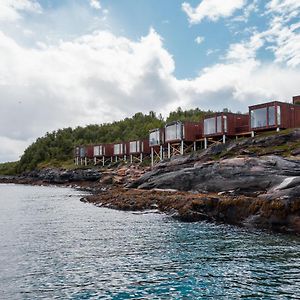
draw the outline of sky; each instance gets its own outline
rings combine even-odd
[[[228,108],[232,111],[247,112],[249,105],[272,100],[291,101],[292,96],[300,94],[300,0],[102,0],[0,0],[0,162],[18,160],[27,146],[46,133],[61,128],[108,122],[132,116],[137,112],[155,111],[164,115],[180,106],[184,109],[195,108],[218,110]]]

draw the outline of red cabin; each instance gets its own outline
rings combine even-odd
[[[126,154],[129,155],[149,154],[150,154],[149,140],[147,139],[143,140],[136,140],[128,142],[126,146]]]
[[[168,143],[174,143],[183,141],[188,142],[193,142],[203,137],[203,127],[202,123],[198,122],[179,121],[175,121],[175,122],[170,123],[165,126],[165,142]]]
[[[203,122],[204,132],[204,137],[232,136],[235,136],[239,134],[248,133],[249,131],[249,114],[241,114],[225,112],[221,112],[208,116],[206,116]]]
[[[252,106],[249,106],[249,113],[251,118],[250,127],[250,131],[261,131],[268,130],[293,128],[300,127],[300,105],[298,105],[282,102],[277,101],[269,102]],[[296,103],[297,97],[294,97],[294,103]]]

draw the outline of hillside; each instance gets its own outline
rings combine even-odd
[[[98,143],[110,143],[142,138],[147,138],[150,129],[161,127],[167,122],[178,120],[182,120],[199,121],[206,113],[212,113],[203,111],[198,108],[184,111],[180,107],[175,111],[170,113],[166,119],[163,119],[161,115],[157,116],[156,112],[149,112],[149,114],[137,113],[132,117],[111,123],[107,123],[98,125],[90,125],[83,127],[59,129],[50,133],[46,133],[43,137],[39,138],[31,145],[26,149],[19,162],[0,164],[0,174],[5,175],[10,175],[33,170],[37,168],[50,167],[56,167],[73,168],[73,150],[75,145]]]

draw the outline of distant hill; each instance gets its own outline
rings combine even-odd
[[[0,165],[0,174],[7,174],[20,173],[38,168],[47,167],[72,167],[73,163],[73,150],[76,145],[92,144],[97,143],[110,143],[135,139],[148,138],[149,130],[155,128],[162,127],[168,122],[179,120],[200,121],[205,114],[212,112],[203,111],[198,108],[189,110],[183,110],[179,107],[176,111],[170,113],[168,117],[164,120],[161,115],[157,116],[152,110],[149,114],[137,113],[132,117],[119,121],[98,125],[89,125],[85,127],[78,127],[74,129],[70,128],[60,129],[47,134],[43,137],[39,138],[31,145],[26,149],[19,162],[11,164],[4,164]]]

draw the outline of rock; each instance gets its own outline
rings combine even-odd
[[[296,156],[300,155],[300,148],[294,150],[290,153],[295,156]]]
[[[274,198],[280,195],[281,197],[285,195],[294,197],[300,195],[298,185],[300,182],[300,162],[286,159],[276,156],[264,156],[260,157],[241,157],[201,163],[199,162],[195,163],[193,167],[188,166],[186,167],[182,166],[178,171],[172,166],[167,166],[163,169],[156,169],[144,175],[138,180],[128,186],[143,189],[175,189],[181,191],[196,191],[200,193],[217,193],[234,191],[235,194],[251,196],[255,196],[265,194],[270,198]],[[291,182],[289,178],[293,178]]]
[[[102,178],[101,178],[100,182],[104,184],[108,184],[109,185],[113,183],[113,177],[111,175],[107,175],[105,176]]]

